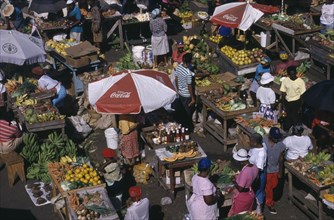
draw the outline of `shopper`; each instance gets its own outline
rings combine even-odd
[[[287,68],[291,66],[297,66],[298,64],[299,63],[293,60],[289,59],[289,56],[287,52],[285,51],[281,51],[279,54],[280,61],[275,67],[275,73],[276,75],[280,75],[282,76],[287,75]]]
[[[207,158],[202,158],[198,163],[198,169],[199,173],[194,175],[192,179],[193,194],[191,196],[188,201],[186,201],[190,216],[192,220],[200,220],[204,219],[209,220],[216,220],[219,214],[218,210],[217,203],[222,196],[220,191],[215,189],[217,188],[214,185],[208,178],[210,170],[211,165],[211,161]]]
[[[254,203],[255,195],[251,187],[258,174],[259,169],[254,165],[249,163],[248,159],[249,159],[246,149],[239,149],[237,152],[233,153],[233,158],[240,163],[243,167],[239,174],[236,177],[234,184],[234,188],[231,208],[228,214],[228,217],[233,216],[241,212],[246,211],[252,211]]]
[[[121,133],[120,135],[120,139],[119,148],[123,157],[125,157],[125,163],[131,166],[135,164],[136,157],[137,159],[139,155],[139,149],[138,134],[137,127],[139,123],[137,123],[137,119],[136,115],[132,115],[128,114],[126,115],[120,115],[119,120],[119,128]]]
[[[175,62],[179,64],[182,63],[182,59],[183,55],[187,53],[186,51],[183,51],[184,45],[182,41],[179,41],[176,46],[174,50],[173,49],[172,58],[173,62],[175,63]]]
[[[272,127],[269,132],[269,136],[265,140],[267,147],[267,158],[268,156],[267,165],[267,174],[265,191],[266,195],[266,205],[268,209],[271,214],[278,214],[274,206],[274,190],[278,184],[279,178],[282,178],[282,175],[284,157],[285,145],[281,142],[282,136],[279,128],[275,127]]]
[[[250,140],[250,144],[252,148],[249,151],[248,155],[250,156],[249,161],[252,164],[256,166],[259,170],[259,180],[255,183],[257,183],[255,187],[256,191],[255,196],[256,194],[257,208],[257,212],[258,214],[262,214],[263,208],[263,206],[265,202],[265,196],[266,174],[266,167],[267,155],[267,151],[265,143],[263,143],[263,138],[260,134],[256,133],[255,133],[251,135]]]
[[[169,48],[168,39],[166,34],[167,30],[167,25],[163,18],[160,16],[161,12],[160,9],[157,8],[153,10],[151,14],[152,18],[150,21],[150,29],[152,33],[151,42],[152,46],[152,50],[154,58],[154,66],[155,68],[158,64],[158,56],[163,56],[165,64],[166,66],[167,62],[167,53],[169,52]]]
[[[68,28],[69,30],[70,28],[70,38],[73,39],[78,42],[81,40],[81,35],[83,31],[82,22],[82,16],[79,7],[76,6],[74,0],[67,0],[66,5],[67,3],[67,9],[68,13],[67,17],[70,22]]]
[[[54,93],[55,95],[53,99],[52,97],[52,104],[57,107],[63,107],[64,105],[64,98],[65,100],[67,94],[65,88],[62,84],[62,83],[58,81],[53,79],[45,73],[45,71],[42,67],[38,66],[35,67],[30,71],[37,76],[38,80],[38,89],[41,91],[50,91]]]
[[[272,83],[274,80],[274,78],[269,72],[265,73],[261,76],[260,84],[262,85],[258,88],[256,95],[257,99],[259,100],[261,104],[260,105],[259,112],[264,114],[264,118],[272,120],[274,120],[275,116],[274,113],[276,96],[274,91],[271,88]]]
[[[260,85],[259,82],[261,79],[262,74],[269,72],[270,74],[270,67],[271,59],[268,57],[267,57],[263,59],[260,64],[259,63],[256,69],[255,75],[249,89],[249,92],[252,99],[253,103],[256,108],[257,105],[257,101],[256,94],[258,89]]]
[[[322,33],[326,33],[326,31],[333,30],[334,26],[334,5],[333,0],[327,0],[326,3],[323,4],[321,10],[321,14],[320,21],[321,25],[325,27],[326,28],[322,30]]]
[[[101,49],[101,44],[103,40],[101,24],[101,15],[100,11],[99,2],[96,0],[88,0],[88,5],[90,6],[90,10],[92,14],[91,26],[91,30],[93,34],[93,41],[95,45],[96,46]]]
[[[15,121],[13,121],[13,118],[9,118],[8,114],[0,114],[0,154],[5,154],[10,153],[10,152],[15,150],[21,143],[23,138],[21,130],[18,123]]]
[[[128,206],[126,214],[124,218],[124,220],[135,220],[133,219],[148,220],[149,218],[149,200],[146,198],[141,199],[142,192],[140,187],[138,186],[134,186],[129,188],[129,193],[130,197],[127,203]]]
[[[303,158],[308,154],[309,150],[313,149],[313,146],[310,137],[305,135],[302,135],[304,131],[303,125],[299,125],[292,126],[292,135],[287,137],[283,140],[284,145],[286,146],[287,152],[285,158],[288,161],[292,161],[297,160]]]
[[[192,59],[192,55],[189,53],[185,53],[187,54],[184,54],[182,59],[183,63],[179,64],[175,71],[175,82],[180,101],[186,113],[186,114],[183,118],[185,124],[183,125],[188,128],[191,132],[192,131],[194,127],[192,121],[192,115],[195,110],[195,102],[196,100],[194,92],[193,82],[193,78],[195,75],[194,73],[190,71],[189,67],[191,64]]]
[[[283,126],[285,131],[289,130],[291,126],[295,125],[300,122],[299,111],[300,113],[302,103],[301,99],[301,95],[306,91],[305,84],[304,80],[300,78],[297,77],[296,67],[295,66],[291,66],[287,68],[288,76],[283,80],[281,85],[280,90],[282,93],[282,100],[286,113],[286,119]]]

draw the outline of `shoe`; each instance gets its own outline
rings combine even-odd
[[[269,207],[268,205],[268,209],[271,214],[277,214],[277,212],[275,208],[273,207]]]

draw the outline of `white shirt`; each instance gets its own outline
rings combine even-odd
[[[258,169],[259,169],[263,170],[266,165],[267,155],[266,146],[263,142],[263,147],[261,148],[253,148],[249,150],[248,155],[250,156],[249,160],[250,164],[256,165]]]
[[[149,201],[147,198],[143,198],[145,199],[142,199],[138,202],[134,202],[127,210],[124,220],[148,220],[149,218]]]
[[[6,92],[6,88],[5,88],[4,84],[0,83],[0,93],[2,93]],[[0,80],[1,82],[4,78],[3,74],[2,73],[0,69]]]
[[[307,152],[313,148],[313,146],[311,140],[308,136],[298,136],[295,135],[285,138],[283,141],[287,149],[286,159],[289,160],[294,160],[299,158],[300,157],[304,157],[309,153]]]
[[[61,87],[61,83],[60,83],[56,80],[55,80],[50,77],[46,75],[43,75],[38,81],[38,87],[40,87],[47,90],[52,90],[50,89],[56,88],[57,93],[59,92]]]
[[[323,4],[321,11],[321,13],[322,13],[320,18],[321,24],[326,25],[330,25],[334,23],[334,3],[332,4]]]
[[[257,91],[256,94],[257,99],[259,100],[261,104],[265,104],[267,105],[274,104],[276,99],[276,96],[273,90],[270,88],[260,86]]]

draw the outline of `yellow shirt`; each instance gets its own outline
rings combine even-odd
[[[130,115],[120,115],[119,122],[119,128],[122,134],[125,135],[123,134],[128,134],[130,130],[130,128],[132,129],[134,128],[136,123],[135,118],[134,116]]]
[[[289,102],[299,100],[301,96],[306,90],[305,86],[305,82],[300,78],[295,79],[297,80],[292,80],[288,77],[286,77],[282,82],[280,89],[281,92],[285,92],[286,94],[286,95],[285,99]]]

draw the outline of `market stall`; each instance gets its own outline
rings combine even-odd
[[[228,145],[237,143],[237,139],[235,135],[231,135],[229,131],[230,126],[228,121],[234,118],[243,114],[253,112],[258,108],[249,106],[246,102],[246,99],[241,99],[238,92],[231,92],[230,87],[225,85],[224,89],[212,90],[208,92],[201,94],[200,98],[203,105],[202,113],[203,117],[203,125],[204,129],[216,138],[223,144],[225,153]],[[218,118],[221,124],[217,124],[213,121],[208,121],[208,109],[214,113]]]
[[[163,188],[170,190],[173,198],[175,198],[176,192],[175,193],[176,188],[182,187],[185,185],[181,181],[180,176],[180,172],[192,166],[198,162],[202,158],[207,156],[201,147],[194,141],[185,141],[174,144],[176,145],[170,145],[156,149],[155,148],[155,153],[157,161],[157,166],[158,168],[155,174]]]
[[[285,162],[285,167],[288,172],[289,192],[289,198],[291,202],[292,202],[306,213],[313,219],[330,219],[331,217],[324,212],[322,199],[324,194],[329,191],[325,191],[333,185],[334,185],[333,176],[333,171],[334,165],[330,161],[326,161],[330,158],[330,155],[325,153],[320,153],[316,155],[309,153],[304,159],[303,161],[298,160],[293,162]],[[305,199],[306,194],[309,193],[315,198],[315,201]],[[298,186],[296,182],[297,182],[298,180]]]

